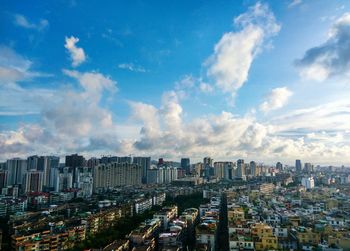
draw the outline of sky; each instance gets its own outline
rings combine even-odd
[[[226,0],[210,1],[105,1],[62,0],[58,1],[2,1],[0,12],[0,160],[16,157],[25,157],[33,154],[62,156],[73,153],[80,153],[87,157],[106,155],[138,155],[179,161],[181,157],[190,157],[192,161],[198,161],[208,155],[216,161],[225,160],[235,161],[239,158],[272,164],[278,161],[292,165],[296,159],[323,165],[350,165],[350,5],[349,1],[307,0],[256,1],[251,0],[233,1]]]

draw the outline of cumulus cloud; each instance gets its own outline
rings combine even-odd
[[[259,123],[253,115],[240,116],[225,111],[217,115],[213,114],[194,118],[186,122],[182,117],[182,108],[173,92],[168,92],[163,95],[162,103],[159,108],[143,103],[131,103],[133,117],[143,124],[140,133],[140,137],[133,145],[134,151],[152,155],[173,158],[179,158],[185,155],[189,155],[199,159],[208,155],[219,159],[232,160],[239,158],[245,158],[258,159],[266,161],[274,161],[278,159],[292,162],[297,158],[325,163],[334,163],[334,158],[342,157],[343,161],[350,162],[346,157],[346,151],[350,149],[348,144],[350,141],[350,128],[348,124],[349,119],[347,114],[337,115],[325,125],[325,119],[336,110],[345,111],[349,103],[328,104],[322,107],[314,107],[307,111],[301,111],[297,110],[283,117],[274,118],[269,122]],[[337,128],[343,132],[332,132],[330,127],[336,120],[342,116],[343,123]],[[327,110],[323,115],[321,110]],[[304,120],[303,124],[296,124]],[[344,134],[345,130],[349,133]],[[323,130],[323,133],[318,130]]]
[[[132,112],[131,117],[137,121],[142,123],[144,126],[142,129],[141,135],[146,135],[146,137],[150,138],[154,138],[158,136],[160,131],[159,118],[159,110],[155,107],[153,105],[147,104],[140,102],[129,102]]]
[[[85,62],[86,58],[86,57],[85,53],[83,49],[76,46],[76,45],[79,41],[79,38],[77,38],[73,36],[69,37],[66,37],[65,40],[65,47],[68,51],[70,55],[72,62],[72,66],[75,67],[76,67],[82,63]]]
[[[118,68],[128,70],[134,72],[139,72],[144,73],[148,71],[144,68],[144,67],[136,65],[135,65],[132,63],[120,63],[122,64],[118,64]]]
[[[212,156],[217,159],[228,160],[243,158],[269,162],[280,160],[292,163],[296,158],[323,163],[333,163],[340,159],[346,163],[350,163],[348,156],[350,137],[349,113],[350,103],[346,100],[331,103],[311,108],[292,111],[286,115],[273,118],[266,122],[258,122],[254,114],[238,115],[224,111],[219,114],[210,114],[185,120],[183,116],[183,110],[176,92],[172,91],[164,93],[159,107],[141,102],[130,101],[131,115],[128,124],[116,125],[112,119],[112,113],[100,104],[102,96],[98,94],[105,91],[110,92],[112,82],[116,83],[103,75],[93,72],[85,73],[67,70],[66,74],[77,80],[83,90],[66,89],[56,93],[56,99],[49,99],[42,113],[43,121],[39,124],[21,126],[17,131],[0,132],[0,145],[3,150],[1,157],[26,155],[30,153],[60,153],[64,154],[77,151],[89,154],[105,153],[127,154],[131,153],[176,159],[184,155],[190,156],[194,159],[200,159],[204,156]],[[131,128],[129,137],[121,139],[119,131],[126,128]],[[96,94],[100,98],[90,97]],[[90,91],[95,89],[95,94]],[[137,127],[139,131],[135,133]]]
[[[117,90],[116,86],[116,82],[100,73],[92,72],[83,72],[64,70],[65,74],[75,79],[80,86],[81,90],[76,90],[72,88],[59,89],[51,92],[52,96],[42,100],[40,114],[41,118],[39,123],[20,126],[18,130],[1,132],[0,137],[0,147],[5,150],[0,154],[2,158],[15,154],[20,156],[24,154],[37,153],[49,154],[56,153],[66,153],[71,151],[94,152],[101,150],[109,152],[118,150],[121,146],[121,142],[118,137],[120,135],[118,126],[113,121],[112,115],[111,111],[101,105],[103,93],[110,96]]]
[[[19,83],[23,81],[33,80],[36,77],[49,77],[49,74],[34,71],[31,69],[33,62],[19,54],[10,47],[0,45],[0,115],[7,116],[37,114],[40,110],[40,102],[46,98],[52,97],[52,91],[38,88],[34,92],[22,87]]]
[[[30,22],[25,16],[19,14],[15,14],[14,17],[14,24],[21,27],[28,29],[33,29],[41,31],[49,26],[49,24],[48,20],[44,19],[39,19],[41,20],[37,23]]]
[[[278,87],[280,88],[275,88],[271,90],[271,92],[267,95],[265,100],[260,106],[260,110],[266,113],[267,112],[281,108],[285,105],[286,105],[289,99],[292,95],[293,93],[286,87]]]
[[[320,45],[307,50],[304,56],[296,61],[296,66],[298,67],[301,77],[312,80],[321,81],[333,76],[343,76],[349,74],[350,58],[350,13],[346,13],[336,20],[329,32],[327,41]]]
[[[63,69],[63,73],[73,78],[77,79],[82,87],[84,88],[85,92],[84,96],[93,100],[98,101],[100,100],[104,90],[108,91],[113,94],[117,91],[117,89],[116,82],[111,79],[111,78],[100,73],[94,72],[89,72],[81,73],[77,71],[67,70],[68,69]]]
[[[228,32],[223,35],[219,42],[215,45],[213,55],[210,56],[206,63],[208,67],[207,72],[208,76],[214,79],[216,86],[220,88],[223,92],[234,95],[239,88],[247,81],[249,70],[253,61],[256,56],[263,48],[264,41],[278,33],[280,29],[280,25],[276,21],[275,17],[266,4],[261,4],[259,1],[257,4],[249,8],[247,12],[242,14],[234,19],[235,26],[242,30],[235,32]]]

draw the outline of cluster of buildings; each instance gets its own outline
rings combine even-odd
[[[141,200],[151,200],[150,208],[157,205],[161,206],[165,199],[165,193],[154,193],[147,196],[143,196],[121,203],[111,200],[103,200],[88,204],[84,202],[65,204],[58,206],[53,206],[44,211],[11,217],[9,221],[11,238],[11,246],[12,250],[66,250],[74,247],[86,239],[86,238],[107,230],[114,226],[122,217],[130,217],[141,212],[137,210],[137,203]]]
[[[350,213],[349,187],[341,190],[334,188],[325,187],[321,188],[307,189],[303,186],[299,185],[287,188],[279,185],[274,186],[272,191],[263,193],[259,190],[259,186],[255,186],[245,187],[228,191],[225,192],[228,198],[228,208],[229,244],[230,250],[322,250],[333,251],[350,250]]]
[[[177,206],[168,206],[163,208],[154,214],[152,218],[146,220],[132,230],[125,239],[116,240],[102,248],[97,250],[109,251],[113,250],[128,251],[126,250],[139,251],[153,251],[157,250],[162,251],[174,251],[187,250],[190,238],[193,233],[194,227],[198,218],[198,209],[193,208],[185,209],[180,216],[178,214],[178,210]],[[89,250],[95,250],[94,248]]]
[[[220,211],[221,201],[220,197],[216,197],[212,196],[209,204],[201,205],[199,209],[200,221],[196,228],[196,250],[203,250],[214,251],[216,247],[218,230],[219,218]]]
[[[6,246],[9,250],[65,250],[74,248],[86,239],[114,226],[121,218],[144,213],[155,206],[162,206],[167,197],[171,199],[181,195],[201,194],[209,202],[196,208],[189,208],[178,214],[178,206],[164,207],[130,233],[126,239],[116,239],[102,250],[215,250],[222,241],[222,233],[226,231],[228,236],[227,243],[229,250],[316,250],[335,251],[350,250],[350,170],[344,167],[322,167],[296,160],[295,166],[287,166],[278,161],[273,167],[251,161],[246,163],[242,158],[234,162],[226,161],[215,161],[209,157],[205,157],[202,162],[191,164],[190,158],[182,158],[180,162],[166,161],[162,158],[155,162],[149,157],[113,156],[86,159],[82,156],[74,154],[65,157],[65,163],[60,163],[60,158],[53,156],[31,156],[26,159],[14,158],[0,164],[0,217],[7,220],[8,230],[1,232],[5,239],[10,235],[10,245]]]

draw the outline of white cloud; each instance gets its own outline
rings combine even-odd
[[[260,106],[260,110],[264,112],[267,112],[281,108],[285,105],[286,105],[289,99],[293,94],[287,87],[278,87],[280,88],[275,88],[271,90],[271,91],[267,96],[265,100]]]
[[[330,102],[308,108],[294,110],[289,112],[285,115],[273,118],[269,121],[280,131],[288,131],[306,133],[325,131],[331,132],[338,131],[345,131],[350,130],[350,101],[345,99]]]
[[[3,131],[0,135],[0,147],[5,150],[1,153],[1,158],[6,158],[11,155],[19,155],[35,153],[39,152],[45,154],[74,152],[79,151],[83,152],[116,151],[121,147],[121,142],[118,137],[120,135],[119,128],[113,121],[111,111],[105,108],[100,104],[104,93],[108,96],[112,95],[117,90],[116,86],[116,82],[100,73],[92,72],[82,72],[64,70],[64,73],[77,80],[81,87],[81,91],[74,90],[66,86],[64,89],[59,89],[51,92],[51,96],[44,96],[41,102],[39,112],[41,116],[39,123],[20,126],[17,131]],[[33,100],[24,99],[23,103],[32,105],[34,98],[40,99],[38,89],[33,89]],[[27,89],[27,96],[31,96]],[[23,93],[22,97],[26,97]]]
[[[286,115],[272,118],[268,122],[260,123],[252,113],[242,116],[224,111],[218,115],[210,114],[185,120],[183,116],[183,110],[176,92],[172,91],[164,93],[159,107],[139,102],[129,102],[132,111],[130,120],[122,124],[114,124],[111,111],[99,104],[101,100],[101,93],[105,91],[110,92],[112,80],[104,76],[92,72],[84,73],[68,70],[66,74],[75,78],[82,87],[82,91],[75,91],[67,88],[55,94],[56,98],[48,99],[42,112],[42,120],[40,124],[20,126],[17,131],[0,132],[1,158],[27,155],[31,153],[59,153],[64,154],[77,151],[89,155],[114,153],[118,154],[138,154],[175,159],[185,155],[195,159],[200,159],[204,156],[212,156],[219,160],[235,160],[239,158],[252,159],[271,163],[280,160],[291,163],[297,158],[313,162],[333,164],[341,160],[344,164],[349,163],[350,124],[349,101],[345,100],[329,103],[319,106],[306,109],[291,111]],[[123,132],[128,127],[128,137],[120,137]],[[93,94],[100,98],[91,97]],[[96,90],[95,94],[90,90]],[[135,131],[138,127],[139,133]]]
[[[128,70],[134,72],[139,72],[144,73],[148,71],[144,68],[145,67],[135,65],[132,63],[122,63],[118,65],[118,68]]]
[[[336,20],[329,32],[327,41],[320,45],[306,51],[305,55],[300,59],[296,61],[296,65],[302,78],[314,80],[318,81],[322,81],[333,76],[349,76],[350,56],[349,50],[350,36],[350,13],[346,13]]]
[[[11,83],[28,78],[37,74],[30,71],[30,69],[32,62],[18,54],[12,49],[8,47],[0,45],[0,83],[4,84]]]
[[[37,23],[33,23],[29,21],[28,20],[25,16],[19,14],[15,14],[14,17],[14,24],[21,27],[28,29],[35,29],[40,31],[48,27],[49,25],[49,24],[48,20],[44,19],[39,19],[41,20]]]
[[[47,77],[51,75],[45,73],[37,72],[31,70],[33,63],[32,61],[18,54],[11,48],[0,45],[0,114],[3,116],[13,116],[20,115],[39,114],[41,102],[47,98],[52,98],[53,91],[37,88],[33,92],[29,89],[21,87],[20,82],[31,80],[37,77]]]
[[[302,4],[302,0],[292,0],[288,6],[288,8],[292,8],[298,5]]]
[[[100,100],[104,90],[108,91],[112,94],[116,92],[117,90],[117,83],[110,78],[110,77],[102,75],[101,73],[93,72],[89,72],[81,73],[77,71],[67,70],[68,69],[63,69],[63,73],[73,78],[77,79],[82,87],[84,88],[85,92],[84,96],[85,96],[94,100],[98,101]]]
[[[84,62],[85,62],[86,58],[86,57],[85,53],[83,49],[76,46],[76,43],[78,43],[80,39],[73,36],[70,37],[65,37],[65,47],[68,51],[70,54],[70,55],[72,62],[72,66],[75,67],[79,65]]]
[[[207,72],[208,76],[214,79],[216,86],[220,88],[223,92],[228,93],[234,96],[237,90],[247,81],[249,70],[253,61],[256,56],[263,48],[263,42],[272,36],[276,35],[280,31],[280,26],[276,21],[275,17],[266,4],[258,3],[250,8],[247,12],[235,18],[234,22],[237,27],[241,28],[241,30],[236,32],[228,32],[223,35],[219,42],[215,45],[213,55],[207,60],[206,64],[208,67]]]
[[[206,93],[210,93],[214,91],[213,87],[209,84],[204,82],[201,82],[199,87],[201,92]]]

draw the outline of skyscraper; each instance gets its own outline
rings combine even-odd
[[[27,160],[16,158],[8,160],[7,159],[8,178],[8,185],[18,185],[23,184],[24,178],[24,176],[27,170]]]
[[[309,163],[305,163],[304,166],[304,170],[307,172],[312,172],[314,168],[313,165],[314,164]]]
[[[31,156],[27,158],[27,169],[30,170],[38,170],[38,168],[39,156],[35,155],[33,156]]]
[[[203,160],[204,168],[204,177],[208,178],[212,175],[214,175],[213,163],[213,159],[209,157],[205,157]]]
[[[214,165],[214,173],[216,177],[220,179],[224,179],[227,180],[232,179],[232,173],[233,163],[231,162],[215,162]]]
[[[60,191],[72,188],[73,186],[73,175],[70,168],[68,167],[64,167],[63,169],[58,175],[55,187],[55,191]]]
[[[119,157],[118,163],[126,163],[131,164],[132,162],[132,157],[130,156],[126,156],[122,157]]]
[[[73,184],[75,184],[77,180],[77,168],[85,166],[86,162],[84,157],[77,154],[72,154],[74,155],[70,155],[66,156],[65,161],[65,166],[70,168],[72,170],[73,178]]]
[[[244,161],[243,159],[239,159],[238,161],[237,159],[237,177],[242,178],[245,176],[245,166]]]
[[[301,160],[297,159],[295,163],[296,172],[301,172],[302,171],[302,167]]]
[[[276,169],[279,170],[283,170],[283,164],[281,162],[277,162],[276,165]]]
[[[53,187],[53,184],[50,184],[50,179],[51,169],[54,168],[58,168],[59,162],[59,157],[53,156],[40,156],[38,160],[38,163],[37,170],[43,172],[43,181],[42,183],[44,187]]]
[[[254,177],[258,175],[256,162],[255,161],[251,161],[250,164],[250,171],[252,176]]]
[[[0,189],[1,189],[5,187],[6,187],[7,183],[8,171],[6,170],[0,170]]]
[[[85,159],[84,157],[77,154],[73,154],[71,155],[67,155],[65,159],[65,166],[73,168],[86,166],[85,165]]]
[[[92,168],[88,167],[80,167],[82,168],[78,168],[78,172],[77,177],[78,177],[77,182],[77,188],[81,189],[80,190],[79,193],[81,197],[83,197],[87,198],[91,196],[93,191],[93,179]]]
[[[188,174],[189,174],[191,170],[190,169],[190,159],[188,158],[181,158],[181,168],[185,170],[187,175]]]
[[[213,159],[209,157],[205,157],[203,160],[204,166],[207,166],[212,167],[213,165]]]
[[[25,176],[25,191],[26,193],[31,192],[41,192],[43,187],[43,181],[44,175],[43,177],[43,172],[39,171],[31,170],[32,171],[28,171]]]
[[[134,157],[133,159],[133,163],[138,165],[141,166],[142,170],[142,183],[146,184],[147,182],[147,173],[150,168],[151,157]]]

